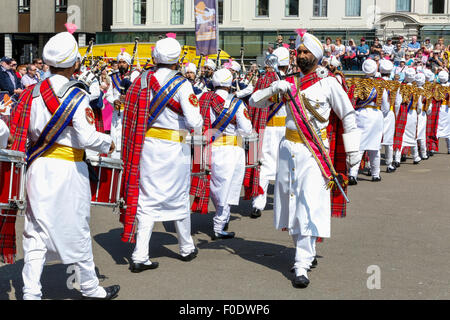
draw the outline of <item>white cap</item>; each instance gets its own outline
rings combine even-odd
[[[197,69],[198,68],[194,65],[196,64],[191,63],[187,63],[189,64],[186,64],[185,68],[185,72],[191,72],[196,73]]]
[[[425,83],[426,79],[424,74],[422,73],[417,73],[415,77],[415,81],[417,85],[417,86],[422,87]]]
[[[385,59],[382,59],[380,62],[380,70],[381,74],[390,74],[394,68],[394,64],[389,60]]]
[[[129,66],[131,63],[131,56],[126,52],[124,51],[120,53],[117,57],[117,62],[121,62],[119,61],[124,60]]]
[[[278,65],[281,66],[288,66],[290,62],[290,54],[288,49],[284,47],[279,47],[272,53],[278,57]]]
[[[210,67],[214,72],[216,69],[216,64],[212,59],[208,59],[205,63],[204,67],[205,66],[206,67]]]
[[[434,82],[435,78],[435,74],[429,69],[425,69],[424,72],[425,78],[426,76],[426,81],[429,82]]]
[[[300,34],[297,36],[296,43],[296,49],[297,49],[302,45],[304,45],[319,61],[321,60],[323,56],[324,50],[323,46],[319,39],[314,36],[313,35],[308,33],[304,33],[302,37]]]
[[[58,68],[69,68],[73,66],[76,62],[78,54],[78,44],[73,35],[68,32],[63,32],[55,35],[48,41],[44,47],[43,52],[43,59],[46,64],[53,67]]]
[[[219,87],[217,86],[224,87],[231,87],[233,79],[233,77],[231,73],[228,69],[224,68],[215,72],[212,78],[212,82],[214,87]]]
[[[362,70],[366,75],[373,76],[376,74],[378,67],[376,62],[375,61],[371,59],[366,59],[368,60],[365,60],[362,66]]]
[[[439,72],[438,77],[440,83],[443,84],[447,83],[449,79],[449,75],[448,72],[447,72],[443,70],[444,71]]]
[[[416,71],[412,68],[407,68],[405,72],[405,82],[410,83],[411,83],[415,81]]]
[[[233,60],[232,62],[231,60],[231,69],[237,72],[240,72],[241,71],[241,67],[240,64]]]
[[[177,40],[172,38],[165,38],[157,42],[155,47],[153,51],[153,58],[157,64],[166,64],[170,65],[178,63],[179,58],[182,50],[181,46]]]

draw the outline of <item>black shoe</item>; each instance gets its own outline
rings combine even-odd
[[[105,288],[106,294],[106,296],[102,298],[94,297],[89,297],[83,296],[83,299],[86,300],[111,300],[117,297],[120,290],[120,286],[118,285],[112,285],[114,286],[107,287]]]
[[[214,235],[212,236],[212,240],[227,239],[231,239],[235,237],[235,233],[233,232],[227,232],[223,231],[220,233],[214,232]]]
[[[299,288],[304,288],[308,287],[308,286],[310,282],[306,277],[302,275],[302,276],[295,277],[292,281],[294,287]]]
[[[407,158],[407,156],[405,155],[401,155],[401,162],[406,162]]]
[[[317,257],[316,259],[315,257],[311,264],[311,267],[309,268],[313,269],[317,267],[318,263]]]
[[[421,160],[417,161],[412,162],[414,163],[412,164],[417,165],[421,162]]]
[[[377,182],[381,181],[381,177],[372,177],[372,182]]]
[[[434,151],[429,151],[427,152],[428,156],[429,157],[435,156],[434,155]]]
[[[428,156],[424,156],[420,158],[423,160],[427,160],[430,158]]]
[[[394,165],[397,169],[398,168],[400,167],[400,163],[395,161],[393,163],[393,167]]]
[[[192,252],[187,256],[183,257],[182,255],[180,259],[183,261],[187,262],[191,261],[196,258],[198,253],[198,249],[196,247],[193,252]]]
[[[229,222],[227,222],[224,227],[223,230],[226,231],[228,230],[229,226]]]
[[[357,185],[357,179],[354,177],[350,176],[349,179],[349,185]]]
[[[392,173],[396,171],[396,169],[397,168],[388,166],[386,170],[387,173]]]
[[[366,176],[367,175],[368,176],[372,176],[371,169],[368,169]]]
[[[146,270],[150,270],[158,268],[159,264],[158,262],[153,262],[149,265],[148,265],[141,263],[135,263],[133,262],[130,267],[130,271],[133,273],[139,273]]]
[[[253,219],[257,219],[257,218],[261,217],[261,210],[254,208],[252,212],[251,213],[250,217]]]

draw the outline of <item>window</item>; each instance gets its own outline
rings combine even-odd
[[[327,0],[314,0],[313,3],[313,16],[318,17],[326,17],[327,15]]]
[[[18,7],[19,13],[29,13],[30,11],[30,0],[19,0],[18,3]]]
[[[434,14],[441,14],[445,13],[445,0],[429,0],[429,13]]]
[[[256,17],[268,17],[269,15],[269,0],[256,0]]]
[[[396,0],[396,11],[399,12],[410,12],[411,10],[411,0]]]
[[[174,25],[180,25],[184,24],[184,0],[171,0],[171,24]]]
[[[57,13],[66,13],[67,11],[67,0],[56,0],[55,3],[55,9]]]
[[[147,2],[146,0],[145,0],[133,0],[133,21],[134,25],[145,25],[146,23]]]
[[[218,12],[219,24],[223,24],[223,15],[224,9],[223,4],[223,0],[218,0]]]
[[[346,0],[346,13],[345,15],[349,17],[352,16],[361,16],[361,0]]]
[[[299,0],[285,0],[285,16],[288,17],[298,17],[299,13]]]

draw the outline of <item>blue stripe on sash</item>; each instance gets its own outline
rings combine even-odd
[[[235,116],[242,102],[241,100],[234,98],[233,97],[232,103],[231,101],[230,107],[232,107],[233,101],[238,100],[235,104],[233,109],[229,116],[218,130],[212,137],[212,142],[214,142],[223,132]],[[212,126],[212,128],[216,128],[215,127],[220,121],[218,123],[217,118],[216,120]],[[222,111],[221,116],[225,110],[225,115],[228,110],[226,109]]]
[[[65,128],[69,125],[72,120],[75,113],[82,101],[83,101],[84,97],[79,100],[60,128],[57,131],[46,147],[37,154],[33,155],[36,151],[44,145],[46,138],[50,131],[60,119],[75,96],[81,92],[82,90],[78,88],[74,88],[67,98],[66,98],[47,124],[36,143],[27,153],[27,161],[29,165],[36,159],[46,151],[54,144]]]
[[[121,83],[119,73],[116,73],[112,75],[111,78],[115,88],[120,92],[121,91],[120,86],[120,81]]]
[[[375,88],[373,88],[367,99],[363,101],[358,102],[357,105],[358,109],[366,106],[376,98],[377,94],[377,92]]]
[[[281,108],[284,104],[282,101],[281,103],[279,103],[277,107],[273,109],[269,115],[267,121],[268,122],[272,119]],[[277,104],[275,103],[273,104],[269,107],[269,111],[270,110]]]
[[[184,81],[180,81],[166,96],[156,108],[152,114],[149,117],[147,125],[148,130],[151,126],[153,122],[158,116],[161,110],[169,101],[177,91],[180,86],[186,82]],[[163,88],[161,88],[154,98],[151,101],[149,109],[152,110],[156,102],[160,97],[173,82],[183,77],[181,76],[176,76],[166,83]]]

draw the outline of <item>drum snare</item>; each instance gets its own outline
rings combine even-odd
[[[244,137],[244,146],[245,154],[246,168],[256,168],[260,166],[261,165],[259,155],[259,139],[258,135],[255,131],[254,133],[247,137]]]
[[[210,169],[208,164],[209,162],[208,147],[207,138],[205,135],[199,136],[193,135],[188,135],[186,138],[187,143],[191,146],[191,176],[202,176],[210,174]]]

